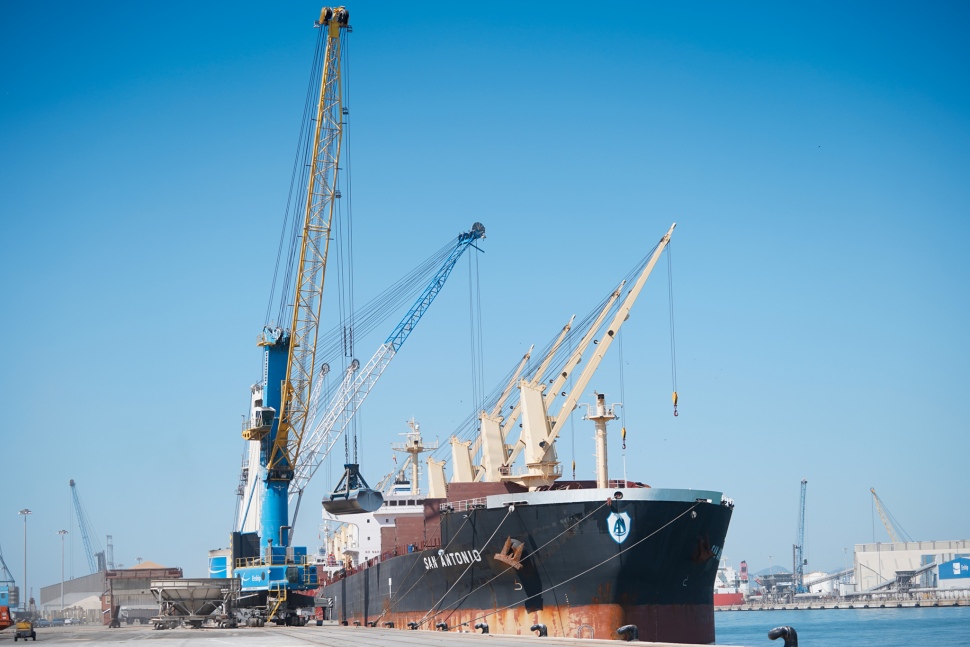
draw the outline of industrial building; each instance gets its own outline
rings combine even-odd
[[[40,613],[47,618],[62,617],[71,618],[86,623],[107,623],[110,619],[113,605],[118,607],[118,614],[123,622],[144,622],[157,613],[158,605],[150,590],[151,580],[182,578],[182,568],[167,568],[153,562],[146,561],[133,568],[103,570],[92,574],[41,588]]]
[[[913,576],[910,586],[917,588],[968,588],[970,582],[970,540],[953,541],[922,541],[887,543],[859,544],[855,546],[854,563],[856,590],[861,593],[896,581],[898,577],[920,571]],[[960,564],[968,564],[968,571],[963,571]],[[953,563],[957,564],[958,572],[954,575]]]

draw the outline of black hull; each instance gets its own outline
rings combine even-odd
[[[534,492],[528,505],[472,509],[444,514],[441,518],[441,547],[395,556],[321,587],[320,596],[334,599],[333,618],[346,623],[406,628],[410,622],[430,630],[443,623],[449,628],[487,623],[492,633],[528,634],[532,625],[545,624],[550,636],[616,638],[615,629],[627,624],[638,625],[640,640],[675,642],[710,643],[714,641],[713,587],[720,553],[733,508],[718,501],[663,500],[565,501],[543,504]],[[612,513],[628,516],[628,530],[620,543],[610,534],[608,519]],[[524,544],[517,555],[514,546]]]

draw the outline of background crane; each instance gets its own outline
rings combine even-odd
[[[802,478],[801,482],[797,532],[796,537],[796,542],[793,547],[793,567],[794,578],[793,585],[796,593],[803,593],[807,591],[804,582],[804,567],[807,561],[804,557],[804,542],[805,520],[806,500],[807,480]]]
[[[82,538],[89,569],[92,574],[102,571],[107,569],[105,553],[91,527],[87,516],[78,494],[75,481],[71,478],[70,483],[74,508]]]
[[[16,607],[19,603],[19,590],[15,582],[13,575],[7,566],[3,558],[2,551],[0,547],[0,606]]]
[[[876,492],[874,488],[870,488],[875,507],[881,519],[892,542],[895,543],[913,541],[913,539],[906,533],[884,505]]]

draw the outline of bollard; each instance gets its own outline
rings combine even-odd
[[[487,623],[479,623],[474,625],[475,630],[476,629],[480,629],[482,630],[482,634],[488,634],[489,632],[489,627]]]
[[[371,622],[367,622],[366,624],[368,627],[375,628],[376,626],[376,621],[369,621]]]
[[[530,631],[538,631],[537,637],[547,637],[547,628],[545,624],[536,624],[530,627]]]
[[[435,624],[436,630],[448,632],[448,627],[447,623],[442,622],[442,623]]]
[[[384,622],[383,625],[384,627],[389,628],[394,628],[395,626],[394,622]]]
[[[638,626],[631,624],[630,624],[619,627],[616,631],[617,634],[623,637],[627,641],[639,641],[638,632]]]
[[[793,627],[789,626],[782,626],[773,629],[768,632],[768,637],[772,640],[779,638],[784,638],[784,647],[798,647],[797,633]]]
[[[408,628],[411,630],[417,630],[417,629],[419,625],[417,622],[411,622],[407,623]]]

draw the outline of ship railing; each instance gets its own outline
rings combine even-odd
[[[336,582],[356,573],[376,565],[381,562],[405,553],[418,552],[439,547],[440,543],[440,538],[434,538],[421,542],[417,542],[403,546],[399,546],[378,556],[354,566],[330,573],[326,573],[321,579],[320,584],[327,584]]]
[[[463,512],[476,509],[482,509],[486,507],[486,497],[477,498],[448,502],[439,504],[439,511],[443,513],[448,512]]]
[[[552,464],[546,463],[540,464],[510,466],[505,470],[501,470],[501,473],[506,476],[519,477],[540,475],[557,478],[563,476],[563,467],[561,463],[556,463]]]

